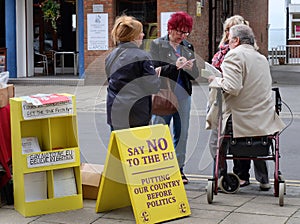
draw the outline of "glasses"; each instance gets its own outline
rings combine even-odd
[[[187,36],[186,37],[190,35],[190,33],[188,32],[184,32],[179,30],[175,30],[176,32],[176,34],[181,35]]]

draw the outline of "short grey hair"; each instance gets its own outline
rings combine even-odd
[[[248,44],[254,46],[255,42],[255,37],[252,29],[248,26],[243,24],[238,24],[240,25],[235,25],[230,28],[231,39],[232,38],[238,37],[240,40],[240,44]]]

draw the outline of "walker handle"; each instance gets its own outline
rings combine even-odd
[[[273,87],[272,90],[275,91],[275,109],[277,114],[279,114],[280,111],[281,113],[282,107],[282,103],[280,94],[279,89],[278,87]]]

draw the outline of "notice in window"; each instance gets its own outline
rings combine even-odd
[[[168,19],[169,21],[170,17],[174,12],[161,12],[161,37],[164,36],[168,34],[167,27]]]
[[[91,14],[87,14],[87,34],[88,42],[87,44],[88,50],[108,50],[108,14],[106,13],[95,13]]]

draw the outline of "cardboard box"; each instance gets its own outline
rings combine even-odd
[[[100,184],[101,177],[104,167],[104,165],[94,164],[82,163],[81,166],[82,187],[83,197],[85,199],[92,199],[96,200],[97,198],[98,193]]]
[[[8,84],[7,87],[3,88],[0,88],[0,108],[5,107],[8,103],[9,105],[9,98],[15,97],[14,96],[14,85],[12,84]]]

